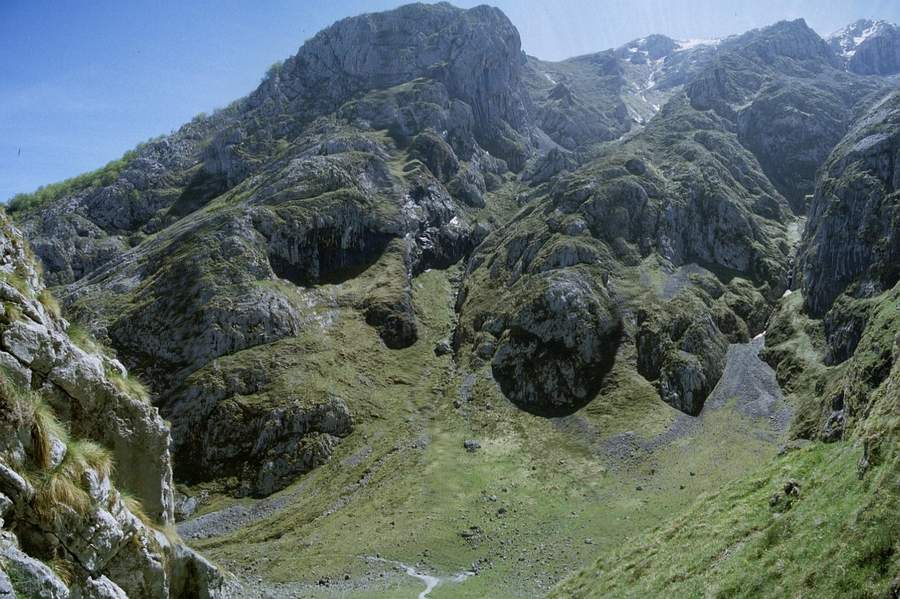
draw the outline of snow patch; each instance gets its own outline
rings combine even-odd
[[[676,52],[686,51],[701,46],[717,46],[721,41],[720,39],[706,38],[695,38],[697,39],[680,40],[676,42],[677,44]]]
[[[874,21],[862,20],[846,27],[828,36],[827,41],[832,43],[836,42],[842,56],[848,59],[854,56],[859,46],[869,39],[881,33],[886,29],[892,26],[884,21]]]

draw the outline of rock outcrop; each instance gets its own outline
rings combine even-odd
[[[896,227],[900,212],[898,193],[900,186],[900,94],[894,93],[885,97],[854,125],[853,129],[828,160],[816,190],[803,243],[798,255],[797,267],[802,283],[806,305],[813,316],[822,317],[840,294],[846,292],[856,297],[873,296],[894,286],[900,276],[900,236]]]
[[[121,364],[93,347],[81,348],[70,338],[71,326],[59,316],[57,304],[44,286],[23,237],[0,211],[0,399],[0,569],[16,596],[67,598],[72,597],[221,597],[226,583],[218,570],[165,531],[173,522],[173,493],[168,428]],[[93,343],[82,336],[82,344]]]
[[[895,333],[900,324],[897,308],[900,289],[900,239],[897,234],[899,172],[896,167],[900,129],[900,94],[893,92],[877,102],[855,124],[821,170],[809,218],[798,253],[796,271],[803,302],[783,302],[770,327],[775,336],[766,356],[786,385],[817,390],[804,417],[794,422],[795,434],[834,442],[852,435],[865,435],[868,442],[865,463],[874,465],[890,434],[891,420],[872,416],[896,409],[896,397],[890,398],[896,364]],[[798,350],[797,339],[802,339],[810,331],[816,331],[823,341],[815,349],[823,354],[821,365]]]

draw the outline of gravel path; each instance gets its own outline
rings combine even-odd
[[[234,506],[200,516],[178,523],[177,530],[183,539],[199,539],[225,535],[265,518],[281,510],[295,501],[306,490],[305,482],[287,493],[259,500],[249,506]]]

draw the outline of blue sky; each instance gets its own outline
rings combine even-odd
[[[252,91],[269,65],[295,53],[304,40],[335,20],[351,15],[393,7],[405,3],[387,0],[288,1],[284,0],[69,0],[61,3],[44,0],[0,0],[0,202],[16,193],[102,166],[139,142],[173,130],[199,112],[210,111]],[[681,38],[725,36],[787,18],[803,17],[823,35],[861,17],[875,17],[900,23],[900,3],[896,0],[703,0],[495,0],[520,30],[526,52],[549,60],[610,48],[653,32]],[[459,0],[458,6],[473,6],[484,2]]]

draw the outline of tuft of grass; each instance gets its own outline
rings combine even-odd
[[[161,527],[157,528],[163,535],[171,545],[183,543],[183,541],[178,531],[176,526],[173,524],[166,524]]]
[[[73,468],[68,468],[65,459],[63,464],[58,468],[52,471],[40,473],[35,489],[35,495],[32,505],[33,509],[41,519],[47,522],[59,522],[65,512],[60,508],[67,508],[77,516],[84,517],[89,513],[93,504],[91,498],[83,486],[82,477],[83,471],[77,471]]]
[[[17,428],[21,428],[32,423],[34,416],[34,407],[37,395],[32,391],[14,384],[4,373],[4,369],[0,366],[0,421]]]
[[[35,394],[32,397],[33,413],[31,430],[32,452],[32,459],[39,469],[48,469],[51,465],[51,453],[53,440],[58,439],[64,443],[68,442],[68,432],[65,427],[57,418],[52,408],[39,396]]]
[[[47,562],[47,565],[54,573],[67,587],[72,585],[75,581],[76,575],[75,569],[71,561],[70,561],[57,557]]]
[[[48,313],[49,313],[57,319],[61,317],[62,313],[61,307],[56,299],[49,290],[45,288],[38,294],[38,299]]]
[[[95,339],[88,328],[77,322],[71,322],[67,331],[69,338],[76,346],[89,353],[104,353],[105,349],[102,344]]]
[[[22,294],[26,296],[26,297],[30,295],[30,289],[25,277],[18,273],[14,272],[4,272],[0,274],[0,281],[5,282],[13,287]]]
[[[116,371],[108,370],[107,375],[111,383],[121,392],[125,394],[138,399],[146,403],[150,403],[151,394],[148,388],[136,375],[130,374],[124,376]]]
[[[100,445],[92,441],[81,439],[69,440],[67,457],[71,456],[72,461],[82,472],[89,469],[95,471],[102,477],[110,477],[114,469],[114,464],[111,452]]]
[[[18,304],[11,302],[4,302],[4,316],[2,320],[7,323],[11,323],[22,319],[23,314]]]
[[[126,490],[118,489],[119,495],[126,508],[146,526],[150,528],[156,528],[157,524],[149,515],[146,511],[141,500]]]

